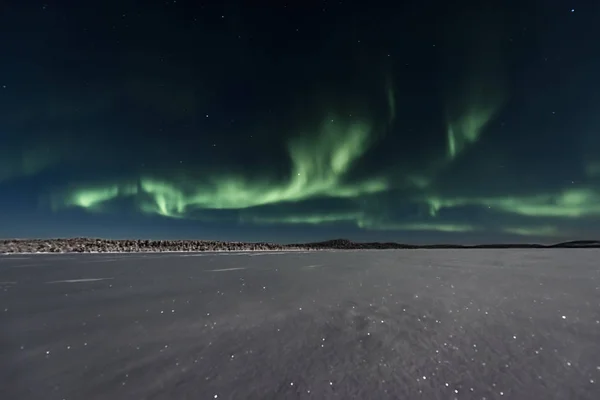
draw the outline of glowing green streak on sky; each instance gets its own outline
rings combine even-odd
[[[590,177],[596,177],[600,176],[600,162],[592,162],[587,165],[586,170],[586,174]]]
[[[16,151],[8,149],[2,149],[0,156],[0,182],[11,179],[34,175],[42,171],[48,167],[54,164],[59,160],[60,156],[52,146],[46,146],[44,147],[37,147]]]
[[[376,231],[423,231],[453,233],[460,233],[482,231],[486,230],[483,227],[471,224],[429,221],[406,223],[373,218],[363,212],[348,212],[344,213],[317,213],[300,215],[270,216],[256,216],[248,215],[240,218],[240,222],[247,222],[261,224],[287,224],[310,225],[320,225],[332,223],[349,222],[362,229]],[[530,236],[545,237],[558,236],[560,232],[556,227],[544,225],[546,226],[525,226],[517,227],[511,226],[498,228],[502,232],[520,236]]]
[[[366,218],[358,221],[357,226],[363,229],[372,230],[401,231],[431,231],[455,233],[458,232],[468,232],[477,230],[477,227],[469,224],[460,224],[441,222],[422,222],[406,223],[389,221]]]
[[[470,145],[477,141],[485,127],[499,109],[502,102],[500,98],[494,98],[486,99],[479,96],[472,96],[468,104],[458,117],[450,118],[447,125],[448,155],[450,159],[454,159]],[[494,96],[492,91],[489,96]]]
[[[461,197],[451,198],[431,197],[424,200],[430,205],[430,215],[435,216],[440,209],[468,206],[476,206],[487,207],[496,211],[534,217],[552,217],[573,218],[600,215],[600,193],[589,188],[572,188],[556,194],[545,194],[517,197]]]
[[[428,231],[451,232],[464,232],[473,231],[477,229],[476,227],[468,224],[458,224],[439,222],[406,223],[390,221],[386,219],[374,218],[364,212],[356,211],[357,212],[333,213],[314,213],[279,216],[245,216],[241,220],[245,222],[250,222],[262,224],[290,224],[319,225],[331,223],[349,222],[360,228],[368,230],[389,231]]]
[[[535,236],[542,237],[547,236],[551,237],[554,236],[558,236],[560,232],[556,227],[548,226],[542,226],[540,227],[511,227],[503,228],[502,231],[506,233],[522,236]]]
[[[247,222],[263,224],[294,224],[317,225],[321,225],[330,223],[349,222],[353,222],[365,218],[362,212],[330,213],[318,213],[301,215],[292,213],[290,215],[276,216],[269,216],[243,215],[240,219],[241,222]]]
[[[371,129],[368,124],[354,121],[345,123],[329,117],[321,126],[317,136],[302,135],[289,142],[288,149],[292,165],[290,177],[287,182],[275,183],[268,179],[249,180],[242,176],[211,176],[204,180],[162,178],[143,176],[139,179],[139,189],[131,190],[128,184],[110,183],[103,187],[87,188],[78,188],[66,193],[62,206],[77,206],[89,209],[98,208],[99,204],[121,197],[137,195],[136,199],[142,211],[170,217],[184,217],[186,213],[195,209],[241,209],[263,205],[304,200],[317,197],[330,197],[347,198],[386,190],[388,186],[386,179],[372,179],[348,183],[343,180],[357,159],[365,153],[369,146]]]
[[[130,184],[113,184],[108,186],[96,187],[89,187],[78,190],[65,197],[59,196],[54,196],[52,199],[52,208],[55,210],[64,207],[72,206],[84,208],[90,210],[100,210],[103,204],[118,197],[130,196],[138,193],[138,189],[136,185]]]
[[[455,157],[457,152],[456,147],[456,141],[454,133],[453,128],[450,124],[448,127],[447,133],[448,147],[448,153],[451,158]]]
[[[388,107],[389,117],[388,122],[391,123],[393,122],[396,116],[396,105],[395,96],[392,83],[391,84],[391,79],[388,79],[388,82],[386,90],[387,99],[388,103]]]
[[[406,178],[411,185],[419,189],[424,189],[428,187],[431,183],[431,178],[421,175],[408,175]]]
[[[413,223],[411,224],[399,224],[396,226],[391,226],[387,229],[399,230],[420,231],[426,231],[447,232],[451,233],[464,232],[469,232],[474,231],[479,229],[471,225],[467,224],[434,223]]]
[[[465,25],[459,28],[470,30],[470,37],[462,38],[468,40],[452,40],[454,32],[448,32],[449,48],[456,46],[456,54],[452,52],[450,58],[452,65],[463,65],[462,85],[450,91],[446,106],[447,128],[447,153],[449,159],[453,160],[458,156],[468,147],[478,141],[486,126],[499,111],[505,100],[506,88],[503,47],[503,34],[496,21],[497,15],[482,15],[475,19],[467,19],[463,21]],[[449,79],[449,83],[459,81],[454,79]]]

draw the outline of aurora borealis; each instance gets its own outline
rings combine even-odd
[[[10,39],[3,42],[0,75],[0,237],[81,236],[296,241],[345,237],[357,240],[387,240],[410,242],[556,241],[597,237],[600,233],[600,124],[596,108],[600,106],[600,51],[592,38],[598,36],[600,7],[589,2],[579,5],[562,2],[498,2],[494,5],[406,2],[393,9],[340,2],[289,3],[260,7],[231,2],[199,5],[195,2],[173,1],[141,6],[129,1],[108,2],[89,10],[39,2],[6,6],[0,17],[1,27]]]

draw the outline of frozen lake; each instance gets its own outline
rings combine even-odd
[[[600,399],[600,249],[547,250],[424,250],[222,253],[9,255],[0,256],[0,397],[8,399],[306,399],[456,399]]]

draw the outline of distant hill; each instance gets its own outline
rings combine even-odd
[[[505,243],[489,244],[464,245],[450,244],[438,244],[416,245],[406,244],[391,242],[354,242],[348,239],[334,239],[326,241],[302,244],[297,244],[297,246],[306,246],[311,248],[326,249],[330,248],[337,249],[516,249],[520,248],[524,249],[531,248],[600,248],[600,241],[596,240],[588,240],[570,241],[547,245],[534,243],[528,244]]]
[[[600,241],[596,240],[581,240],[577,241],[571,241],[555,244],[548,247],[559,248],[584,248],[588,247],[592,248],[596,248],[600,247]]]

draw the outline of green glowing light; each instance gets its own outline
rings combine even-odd
[[[586,174],[590,177],[600,177],[600,162],[592,162],[587,165],[586,170]]]
[[[386,93],[388,105],[389,119],[388,121],[389,123],[393,122],[396,116],[396,105],[395,96],[393,88],[393,86],[390,79],[388,79],[388,84],[386,89]]]
[[[386,219],[373,217],[364,212],[356,211],[358,212],[332,213],[313,213],[290,215],[286,215],[278,217],[264,216],[247,216],[241,220],[261,224],[288,224],[311,225],[318,225],[343,222],[350,223],[362,229],[377,231],[428,231],[451,232],[466,232],[478,230],[476,226],[465,224],[460,224],[430,221],[432,222],[407,223],[397,222]]]
[[[556,194],[544,194],[516,197],[461,197],[451,198],[431,197],[424,200],[429,204],[431,215],[437,215],[442,208],[452,208],[466,206],[479,206],[502,212],[535,217],[552,217],[575,218],[600,215],[600,193],[590,188],[574,188],[565,190]]]
[[[65,195],[52,197],[52,208],[56,210],[65,207],[79,207],[94,211],[99,211],[104,203],[115,199],[119,197],[125,197],[134,195],[138,193],[138,189],[137,185],[124,183],[122,184],[116,184],[101,186],[80,188]]]
[[[488,97],[484,97],[485,90],[479,90],[476,95],[472,95],[466,106],[454,117],[450,116],[447,125],[447,152],[450,159],[454,159],[469,146],[476,142],[480,137],[485,127],[499,110],[502,103],[502,97],[490,90]]]
[[[351,222],[353,223],[364,218],[363,212],[348,212],[346,213],[314,213],[302,215],[300,214],[293,214],[277,216],[267,216],[245,215],[240,218],[241,222],[261,224],[284,224],[307,225],[320,225],[332,223],[347,222]]]
[[[554,237],[558,236],[560,232],[557,227],[549,226],[543,226],[539,227],[507,227],[502,229],[503,232],[516,235],[523,236],[534,236],[543,237],[545,236]]]
[[[90,209],[98,208],[101,203],[110,201],[120,197],[137,195],[136,201],[142,211],[170,217],[184,217],[186,213],[198,209],[242,209],[263,205],[297,201],[320,197],[352,198],[360,195],[385,191],[389,186],[385,178],[374,178],[357,182],[345,182],[346,178],[353,165],[369,148],[371,129],[367,123],[352,121],[345,123],[322,123],[317,136],[302,135],[290,141],[288,148],[291,161],[291,172],[287,182],[274,182],[269,178],[250,180],[242,176],[228,175],[212,176],[210,180],[193,179],[189,177],[171,179],[148,176],[143,176],[138,179],[139,184],[132,187],[126,184],[112,182],[102,187],[82,187],[69,190],[64,196],[63,207],[75,206]]]
[[[60,160],[60,153],[55,150],[51,145],[43,147],[35,147],[22,150],[16,150],[8,148],[0,150],[0,182],[6,181],[17,178],[35,175],[56,163]]]

